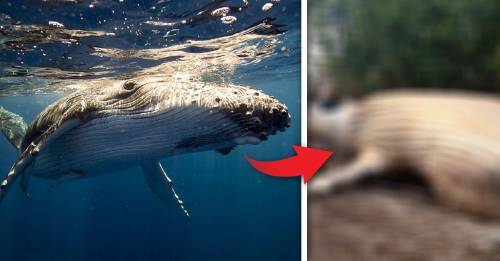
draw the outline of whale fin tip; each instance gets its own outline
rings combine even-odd
[[[144,173],[149,186],[152,191],[157,195],[159,199],[168,204],[172,203],[172,199],[179,207],[187,218],[190,219],[191,217],[184,205],[184,203],[175,191],[172,180],[168,175],[163,167],[159,161],[149,161],[141,164]]]

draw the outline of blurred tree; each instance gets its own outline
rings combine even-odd
[[[309,4],[310,30],[318,30],[324,38],[321,43],[331,51],[327,53],[328,71],[332,72],[334,84],[336,90],[360,93],[382,88],[401,87],[427,87],[477,89],[500,92],[500,1],[494,0],[422,0],[418,1],[410,0],[316,0]]]

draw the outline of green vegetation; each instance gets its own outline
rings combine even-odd
[[[500,1],[494,0],[416,0],[312,0],[309,4],[310,23],[321,31],[321,35],[328,35],[329,31],[336,30],[340,33],[336,40],[325,36],[321,43],[329,50],[340,49],[329,53],[328,60],[328,69],[337,89],[346,88],[360,93],[382,88],[403,87],[480,89],[490,91],[500,91]]]

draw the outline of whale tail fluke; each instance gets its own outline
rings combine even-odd
[[[2,132],[12,145],[19,149],[28,128],[27,124],[21,116],[6,110],[0,105],[0,129]]]

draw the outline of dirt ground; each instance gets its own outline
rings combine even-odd
[[[375,181],[368,181],[344,189],[328,196],[316,197],[309,195],[308,208],[309,214],[308,218],[309,260],[315,261],[332,260],[471,260],[500,260],[500,220],[486,220],[446,208],[440,205],[423,185],[405,184]]]

